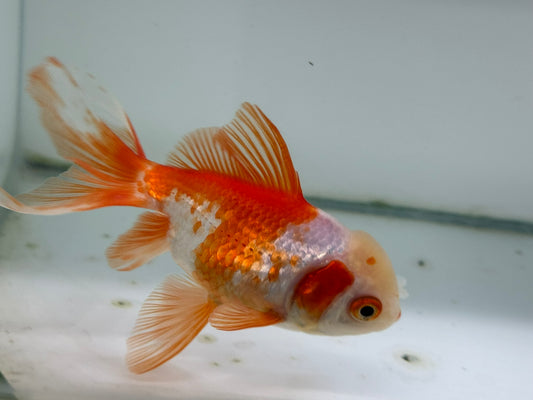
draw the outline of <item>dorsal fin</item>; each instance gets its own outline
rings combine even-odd
[[[227,125],[223,127],[224,134],[218,138],[230,154],[237,159],[248,173],[253,176],[254,182],[263,186],[284,191],[290,193],[300,195],[301,191],[298,175],[293,166],[287,146],[276,126],[265,116],[258,106],[247,103],[243,103],[242,107],[238,110],[234,119]]]
[[[217,172],[247,181],[264,187],[283,191],[290,194],[302,196],[298,175],[293,166],[287,146],[280,133],[275,126],[258,107],[249,103],[243,103],[242,107],[238,110],[234,119],[228,124],[221,128],[210,128],[200,129],[190,133],[169,157],[169,163],[178,167]]]
[[[217,134],[221,132],[223,128],[217,127],[210,127],[208,128],[201,128],[189,133],[175,148],[169,155],[167,164],[176,166],[180,168],[193,169],[203,171],[211,171],[248,180],[251,179],[237,162],[235,158],[230,155],[217,139]]]

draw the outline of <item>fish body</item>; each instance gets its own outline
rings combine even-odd
[[[131,206],[147,208],[131,229],[116,240],[106,252],[110,267],[127,271],[138,267],[167,250],[185,273],[168,277],[146,300],[128,343],[128,365],[133,372],[141,373],[153,369],[178,354],[208,323],[220,330],[235,330],[276,324],[310,333],[333,335],[358,334],[384,329],[400,317],[396,277],[386,253],[370,235],[361,231],[351,231],[327,214],[305,201],[286,145],[278,130],[257,106],[245,102],[231,123],[221,127],[203,128],[190,133],[171,153],[165,166],[147,159],[129,119],[116,100],[87,75],[74,74],[52,57],[30,72],[28,90],[41,108],[41,117],[60,155],[74,163],[70,169],[31,192],[14,197],[0,188],[0,206],[19,212],[37,214],[58,214],[110,206]]]

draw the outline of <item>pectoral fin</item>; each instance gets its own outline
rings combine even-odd
[[[133,227],[129,231],[122,235],[107,249],[106,254],[110,266],[121,271],[128,271],[136,268],[146,263],[160,254],[169,250],[169,244],[167,238],[170,223],[168,215],[151,212],[146,212],[141,215]]]
[[[231,331],[255,327],[259,327],[271,325],[281,322],[284,319],[278,314],[272,310],[264,312],[255,310],[240,304],[228,303],[230,304],[222,304],[215,309],[209,318],[210,324],[217,329],[227,331]]]
[[[153,291],[144,304],[141,310],[132,335],[127,342],[128,351],[127,358],[128,368],[135,373],[144,373],[157,367],[174,357],[189,344],[208,322],[209,316],[215,306],[208,298],[207,291],[188,278],[180,276],[169,276],[160,287]]]

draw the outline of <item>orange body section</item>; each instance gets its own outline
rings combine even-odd
[[[207,204],[206,213],[215,205],[219,207],[215,215],[221,222],[215,231],[196,249],[195,278],[210,290],[212,299],[217,303],[233,299],[234,294],[225,284],[233,278],[234,273],[238,271],[244,274],[252,273],[252,281],[259,284],[259,276],[250,271],[254,264],[261,263],[266,253],[272,263],[267,278],[272,282],[277,280],[280,268],[286,265],[296,266],[297,258],[275,248],[274,241],[283,234],[288,224],[298,225],[311,220],[317,215],[317,209],[308,203],[303,197],[265,188],[212,172],[184,170],[169,166],[155,165],[145,176],[143,190],[163,205],[167,201],[181,201],[180,196],[185,195],[192,200],[190,211],[193,215],[197,209]],[[193,226],[193,235],[202,224],[198,220]]]

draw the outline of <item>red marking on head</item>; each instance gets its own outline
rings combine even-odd
[[[303,309],[314,319],[318,320],[326,309],[327,309],[335,298],[354,282],[354,278],[352,274],[342,262],[335,260],[324,267],[309,273],[303,277],[296,287],[294,292],[293,299],[299,307]]]
[[[368,258],[367,257],[366,263],[369,265],[374,265],[376,263],[376,259],[372,256]]]

